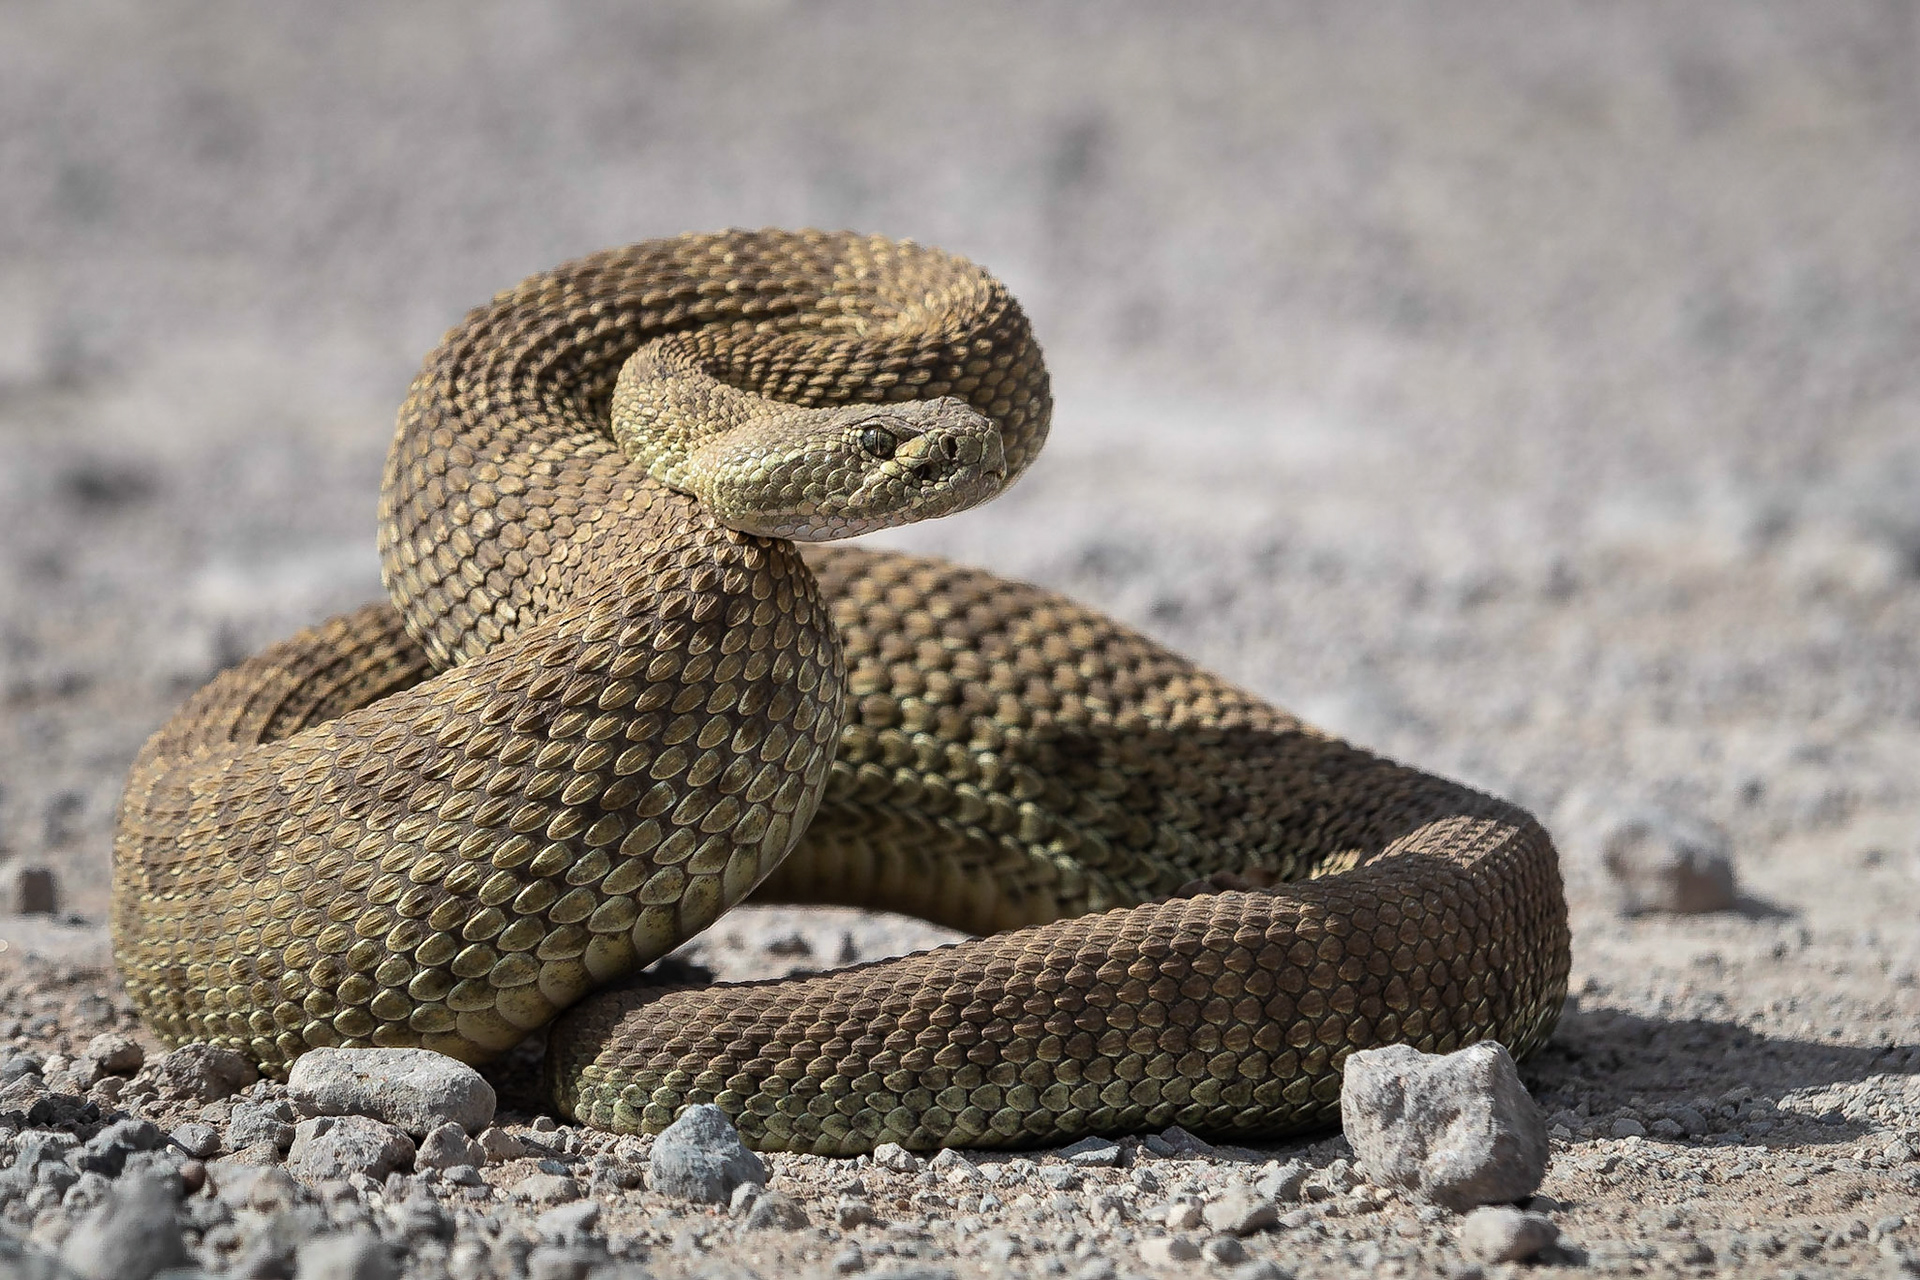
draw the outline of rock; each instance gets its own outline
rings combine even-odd
[[[139,1043],[126,1035],[115,1033],[104,1033],[94,1037],[88,1044],[80,1059],[94,1080],[107,1076],[128,1076],[139,1070],[145,1063],[145,1053]]]
[[[200,1161],[217,1154],[221,1149],[220,1132],[210,1125],[198,1122],[190,1122],[175,1128],[169,1136],[172,1142],[188,1155]]]
[[[118,1176],[134,1153],[154,1150],[165,1141],[157,1126],[147,1120],[125,1119],[108,1126],[85,1143],[71,1162],[82,1172],[96,1172],[111,1177]]]
[[[513,1189],[515,1195],[537,1204],[552,1205],[579,1200],[581,1192],[577,1180],[568,1175],[542,1172],[530,1175],[516,1184]]]
[[[542,1238],[562,1242],[591,1235],[599,1221],[601,1206],[593,1200],[581,1199],[544,1211],[536,1218],[535,1227]]]
[[[1096,1137],[1088,1137],[1061,1149],[1057,1154],[1079,1167],[1116,1167],[1121,1157],[1121,1149],[1117,1143],[1107,1139]]]
[[[1273,1162],[1263,1169],[1254,1187],[1256,1194],[1263,1198],[1277,1203],[1298,1201],[1311,1170],[1303,1161],[1290,1160],[1283,1163]]]
[[[1426,1055],[1405,1044],[1355,1052],[1345,1062],[1340,1112],[1347,1140],[1377,1186],[1394,1187],[1460,1212],[1479,1204],[1519,1200],[1535,1191],[1545,1174],[1549,1152],[1545,1118],[1520,1081],[1508,1051],[1497,1042],[1484,1042],[1448,1055]]]
[[[867,1265],[866,1258],[857,1244],[851,1244],[836,1253],[829,1263],[834,1274],[843,1275],[856,1273],[864,1270]]]
[[[1192,1230],[1201,1226],[1204,1220],[1203,1206],[1197,1201],[1190,1198],[1181,1198],[1166,1205],[1161,1216],[1163,1223],[1169,1231],[1176,1232]]]
[[[241,1103],[232,1107],[226,1133],[226,1145],[229,1150],[240,1151],[262,1143],[269,1144],[278,1151],[286,1151],[294,1139],[291,1108],[284,1100],[265,1104]]]
[[[1236,1237],[1230,1235],[1215,1237],[1202,1246],[1202,1252],[1206,1259],[1219,1265],[1234,1265],[1245,1261],[1247,1257],[1246,1249]]]
[[[1558,1239],[1558,1232],[1552,1221],[1543,1214],[1524,1211],[1509,1205],[1495,1205],[1475,1209],[1464,1218],[1460,1231],[1460,1248],[1469,1260],[1488,1263],[1515,1262],[1531,1259]]]
[[[304,1120],[297,1125],[287,1160],[289,1171],[309,1181],[347,1178],[356,1172],[380,1180],[392,1172],[410,1167],[416,1150],[408,1136],[392,1125],[361,1115],[325,1116]]]
[[[1731,910],[1737,901],[1730,839],[1725,831],[1704,818],[1660,809],[1644,809],[1614,823],[1601,838],[1601,854],[1604,867],[1625,892],[1628,910],[1691,914]]]
[[[169,1175],[135,1175],[120,1180],[106,1201],[90,1211],[76,1226],[61,1249],[61,1260],[72,1272],[89,1280],[147,1280],[166,1268],[189,1265],[191,1259],[177,1215],[181,1193],[179,1178]]]
[[[485,1155],[485,1163],[502,1163],[525,1156],[526,1151],[525,1145],[521,1140],[505,1130],[494,1127],[487,1127],[480,1132],[477,1139]]]
[[[762,1159],[743,1145],[736,1129],[719,1108],[703,1104],[687,1107],[655,1140],[650,1159],[648,1185],[655,1191],[685,1199],[725,1205],[735,1188],[745,1182],[764,1187],[768,1175]]]
[[[43,864],[9,861],[0,863],[0,914],[37,915],[54,915],[59,909],[58,883],[53,869]]]
[[[1216,1150],[1212,1145],[1197,1137],[1182,1127],[1174,1124],[1156,1135],[1148,1135],[1143,1141],[1143,1146],[1156,1155],[1171,1157],[1204,1157],[1214,1155]]]
[[[353,1232],[322,1235],[307,1241],[298,1248],[293,1280],[398,1280],[401,1270],[390,1248],[371,1234]]]
[[[1138,1251],[1143,1261],[1152,1266],[1163,1266],[1179,1262],[1190,1262],[1200,1259],[1201,1250],[1189,1237],[1182,1235],[1150,1237],[1139,1244]]]
[[[310,1051],[295,1062],[288,1079],[288,1093],[297,1112],[303,1116],[362,1116],[388,1122],[417,1140],[446,1122],[459,1123],[467,1133],[477,1133],[491,1124],[496,1108],[496,1092],[474,1068],[444,1055],[421,1049],[321,1049]]]
[[[1209,1227],[1216,1231],[1242,1236],[1272,1227],[1278,1220],[1277,1210],[1272,1201],[1263,1199],[1244,1187],[1231,1189],[1208,1204],[1203,1211],[1203,1217]]]
[[[1228,1274],[1230,1280],[1295,1280],[1292,1273],[1271,1260],[1261,1259],[1247,1262],[1232,1269]]]
[[[260,1076],[253,1064],[234,1050],[204,1043],[180,1046],[147,1066],[140,1075],[150,1081],[163,1100],[204,1104],[226,1099],[257,1082]]]
[[[747,1213],[744,1226],[749,1230],[776,1228],[789,1231],[802,1229],[808,1225],[808,1216],[802,1206],[790,1196],[780,1191],[768,1191],[760,1195]]]
[[[876,1166],[897,1173],[914,1173],[920,1169],[921,1161],[914,1153],[908,1151],[896,1143],[884,1143],[876,1146],[872,1154],[872,1160]]]
[[[458,1122],[448,1121],[429,1132],[420,1143],[415,1156],[414,1167],[418,1170],[430,1168],[444,1170],[460,1166],[478,1166],[487,1162],[487,1152],[481,1142],[467,1136],[467,1132]]]

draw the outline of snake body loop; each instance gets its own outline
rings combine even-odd
[[[1513,806],[1333,741],[1100,615],[1044,591],[932,560],[787,541],[832,537],[975,502],[1021,474],[1043,441],[1050,409],[1045,371],[1018,305],[979,268],[933,250],[846,234],[738,232],[643,243],[538,275],[471,314],[428,360],[403,407],[383,486],[379,548],[391,599],[301,633],[215,679],[150,740],[133,767],[116,838],[112,928],[118,959],[137,1007],[165,1040],[226,1043],[276,1073],[314,1045],[421,1045],[482,1062],[552,1021],[548,1065],[559,1109],[595,1126],[657,1131],[689,1102],[717,1102],[759,1147],[850,1154],[875,1145],[1023,1145],[1179,1123],[1202,1135],[1258,1137],[1319,1125],[1336,1113],[1340,1061],[1353,1049],[1400,1040],[1438,1051],[1492,1036],[1524,1054],[1549,1034],[1565,993],[1570,947],[1555,854],[1542,829]],[[888,907],[989,936],[916,956],[779,983],[610,990],[757,889],[760,897]]]

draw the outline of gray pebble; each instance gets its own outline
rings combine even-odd
[[[1243,1237],[1271,1227],[1278,1222],[1278,1212],[1272,1201],[1262,1198],[1245,1187],[1234,1187],[1208,1203],[1203,1212],[1204,1221],[1215,1231]]]
[[[176,1048],[146,1067],[141,1074],[151,1080],[157,1093],[164,1099],[205,1104],[228,1098],[257,1082],[260,1077],[253,1064],[234,1050],[196,1042]]]
[[[1294,1280],[1293,1273],[1272,1260],[1261,1259],[1247,1262],[1236,1267],[1229,1274],[1230,1280]]]
[[[1121,1149],[1118,1143],[1099,1137],[1088,1137],[1061,1149],[1056,1153],[1076,1166],[1084,1168],[1117,1166],[1121,1157]]]
[[[356,1173],[378,1179],[411,1166],[415,1151],[414,1143],[396,1127],[362,1115],[330,1115],[303,1120],[297,1125],[288,1155],[288,1168],[308,1181],[349,1177]]]
[[[1185,1235],[1151,1237],[1139,1243],[1138,1250],[1143,1261],[1152,1266],[1162,1266],[1178,1262],[1188,1262],[1198,1260],[1201,1255],[1200,1247]]]
[[[776,1229],[792,1231],[807,1227],[809,1220],[804,1208],[790,1196],[781,1191],[770,1190],[762,1193],[747,1212],[744,1225],[749,1230]]]
[[[864,1270],[867,1265],[866,1259],[861,1249],[856,1245],[850,1245],[835,1254],[830,1263],[831,1270],[836,1274],[853,1274]]]
[[[315,1237],[298,1247],[294,1280],[398,1280],[401,1270],[390,1248],[373,1235],[360,1233],[335,1233]]]
[[[447,1122],[458,1123],[468,1133],[478,1133],[491,1123],[496,1109],[495,1091],[475,1069],[450,1057],[425,1049],[322,1049],[310,1051],[295,1062],[288,1078],[288,1092],[295,1109],[303,1116],[362,1116],[384,1121],[418,1139]]]
[[[601,1206],[593,1200],[581,1199],[542,1212],[535,1221],[535,1228],[542,1238],[564,1242],[574,1238],[591,1235],[597,1226],[601,1212]]]
[[[707,1203],[724,1204],[743,1182],[764,1187],[768,1171],[759,1156],[745,1147],[736,1129],[719,1108],[703,1104],[686,1107],[677,1119],[657,1136],[651,1151],[648,1184],[653,1190],[675,1197]]]
[[[103,1033],[92,1038],[79,1058],[87,1067],[93,1079],[109,1076],[128,1076],[139,1070],[145,1063],[145,1054],[138,1042],[121,1033]]]
[[[495,1127],[487,1127],[480,1131],[477,1140],[484,1152],[486,1163],[502,1163],[525,1156],[526,1151],[525,1144],[517,1137],[505,1130]]]
[[[1615,822],[1602,837],[1602,861],[1610,875],[1626,892],[1628,910],[1691,914],[1730,910],[1737,901],[1730,840],[1725,831],[1702,817],[1659,809],[1645,809]]]
[[[1312,1171],[1305,1163],[1299,1160],[1290,1160],[1283,1163],[1273,1162],[1262,1171],[1254,1186],[1257,1195],[1274,1202],[1294,1202],[1300,1199],[1302,1189]]]
[[[581,1194],[578,1182],[571,1175],[541,1172],[532,1174],[522,1180],[513,1187],[514,1195],[537,1204],[561,1204],[579,1199]]]
[[[171,1140],[190,1156],[203,1160],[217,1154],[221,1149],[220,1133],[211,1125],[199,1122],[189,1122],[174,1129],[170,1135]]]
[[[482,1143],[468,1136],[467,1130],[458,1122],[449,1120],[428,1132],[419,1144],[414,1163],[416,1169],[449,1169],[460,1166],[478,1166],[486,1163],[487,1153]]]
[[[74,1273],[89,1280],[148,1280],[163,1269],[190,1264],[191,1260],[177,1215],[182,1191],[177,1177],[133,1176],[121,1180],[107,1201],[89,1212],[68,1237],[61,1251],[61,1260]]]
[[[1448,1055],[1428,1055],[1403,1044],[1356,1052],[1346,1060],[1341,1098],[1341,1115],[1346,1138],[1377,1186],[1399,1188],[1458,1211],[1480,1204],[1517,1200],[1532,1193],[1544,1177],[1549,1156],[1545,1117],[1522,1084],[1506,1047],[1489,1040]]]
[[[1613,1138],[1643,1137],[1647,1135],[1647,1129],[1640,1121],[1627,1115],[1614,1119],[1609,1128],[1609,1133]]]
[[[1532,1258],[1557,1240],[1558,1232],[1552,1221],[1543,1214],[1525,1211],[1508,1205],[1493,1205],[1476,1209],[1465,1217],[1460,1228],[1460,1246],[1463,1254],[1471,1260],[1488,1263],[1515,1262]]]
[[[883,1143],[876,1147],[871,1155],[875,1165],[892,1172],[903,1173],[913,1173],[919,1171],[922,1162],[917,1156],[895,1143]]]
[[[239,1102],[231,1108],[225,1139],[228,1150],[240,1151],[265,1142],[282,1152],[289,1148],[294,1138],[294,1128],[291,1108],[283,1099],[268,1103]]]
[[[1246,1261],[1247,1256],[1246,1249],[1239,1239],[1234,1236],[1218,1236],[1209,1240],[1202,1247],[1203,1256],[1216,1264],[1231,1265]]]

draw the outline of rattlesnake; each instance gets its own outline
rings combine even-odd
[[[1035,456],[1050,418],[1049,383],[1023,313],[1001,284],[969,263],[923,247],[850,235],[765,231],[682,237],[596,254],[532,278],[469,315],[428,359],[404,406],[384,477],[379,543],[390,600],[303,632],[214,679],[147,743],[132,770],[116,838],[112,927],[117,957],[136,1006],[164,1040],[223,1043],[277,1074],[313,1045],[417,1045],[484,1062],[556,1018],[547,1059],[558,1109],[595,1126],[657,1131],[690,1102],[717,1102],[756,1146],[837,1153],[903,1145],[1022,1145],[1178,1123],[1199,1134],[1260,1137],[1325,1122],[1347,1051],[1399,1040],[1437,1051],[1494,1036],[1524,1054],[1549,1034],[1564,996],[1570,947],[1555,854],[1542,828],[1514,806],[1343,745],[1061,596],[927,558],[789,542],[952,509],[1013,481]],[[990,936],[915,956],[769,984],[589,991],[618,983],[757,888],[761,897],[883,906]]]

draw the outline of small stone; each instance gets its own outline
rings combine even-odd
[[[884,1143],[875,1147],[872,1156],[874,1164],[889,1171],[899,1173],[913,1173],[919,1171],[922,1162],[917,1156],[895,1143]]]
[[[1072,1280],[1115,1280],[1118,1274],[1118,1269],[1110,1258],[1097,1255],[1089,1258],[1071,1273]]]
[[[537,1204],[561,1204],[579,1199],[581,1193],[578,1181],[569,1175],[543,1172],[530,1175],[513,1186],[514,1194]]]
[[[390,1248],[371,1234],[354,1232],[319,1235],[301,1244],[297,1250],[294,1280],[398,1280],[401,1269]]]
[[[72,1273],[88,1280],[147,1280],[166,1268],[188,1265],[192,1260],[177,1216],[182,1189],[177,1175],[133,1175],[119,1181],[106,1201],[89,1211],[68,1236],[59,1256]]]
[[[1117,1166],[1121,1157],[1121,1147],[1114,1141],[1097,1137],[1088,1137],[1061,1149],[1058,1154],[1076,1166],[1084,1168]]]
[[[1626,892],[1628,910],[1691,914],[1731,910],[1737,902],[1730,839],[1725,831],[1704,818],[1650,807],[1615,822],[1602,838],[1602,860],[1609,874]]]
[[[487,1127],[480,1132],[477,1139],[483,1151],[487,1163],[502,1163],[525,1156],[526,1151],[525,1144],[517,1137],[505,1130],[495,1127]]]
[[[239,1151],[264,1143],[283,1153],[291,1144],[295,1135],[291,1109],[284,1100],[268,1104],[238,1103],[231,1108],[225,1139],[228,1150]]]
[[[1197,1201],[1190,1198],[1182,1198],[1171,1202],[1164,1207],[1163,1222],[1169,1231],[1177,1232],[1197,1229],[1204,1220],[1202,1205]]]
[[[1609,1129],[1610,1135],[1615,1138],[1642,1137],[1647,1135],[1647,1128],[1638,1120],[1629,1116],[1621,1116],[1612,1122]]]
[[[1174,1124],[1156,1135],[1149,1135],[1143,1139],[1143,1146],[1156,1155],[1172,1157],[1202,1157],[1214,1155],[1216,1150],[1212,1145],[1197,1137],[1182,1127]]]
[[[92,1038],[81,1056],[81,1062],[85,1064],[94,1080],[105,1076],[128,1076],[139,1070],[145,1063],[145,1053],[139,1043],[126,1035],[115,1033],[103,1033]]]
[[[380,1180],[395,1171],[410,1168],[415,1154],[414,1143],[398,1128],[363,1115],[330,1115],[303,1120],[297,1125],[288,1155],[288,1169],[308,1181],[345,1178],[357,1173]]]
[[[1253,1188],[1258,1196],[1274,1202],[1295,1202],[1300,1199],[1302,1190],[1312,1170],[1301,1160],[1290,1160],[1283,1163],[1273,1162],[1263,1169]]]
[[[542,1212],[536,1220],[535,1227],[542,1238],[562,1242],[591,1235],[597,1226],[602,1207],[591,1199],[580,1199]]]
[[[1213,1237],[1202,1246],[1202,1256],[1217,1264],[1231,1265],[1246,1261],[1247,1251],[1238,1238],[1229,1235]]]
[[[723,1205],[742,1182],[764,1187],[768,1175],[763,1161],[743,1144],[736,1129],[720,1109],[707,1103],[687,1107],[655,1140],[650,1158],[648,1184],[653,1190],[678,1198]]]
[[[321,1049],[312,1050],[295,1061],[288,1078],[288,1093],[297,1112],[303,1116],[362,1116],[382,1120],[418,1140],[443,1123],[456,1122],[468,1133],[478,1133],[492,1121],[496,1106],[495,1091],[475,1069],[453,1058],[425,1049]]]
[[[58,881],[52,868],[42,864],[8,861],[0,862],[0,914],[37,915],[54,915],[59,909]]]
[[[835,1222],[843,1230],[878,1223],[878,1218],[871,1204],[864,1200],[851,1197],[842,1197],[835,1209]]]
[[[429,1132],[420,1143],[415,1156],[414,1167],[418,1170],[430,1168],[444,1170],[459,1166],[478,1166],[486,1162],[487,1154],[483,1144],[467,1135],[467,1131],[457,1121],[448,1121]]]
[[[1208,1226],[1215,1231],[1241,1236],[1248,1235],[1274,1226],[1278,1220],[1278,1212],[1272,1201],[1261,1198],[1247,1188],[1237,1186],[1216,1198],[1205,1207],[1203,1216]]]
[[[1228,1274],[1230,1280],[1294,1280],[1293,1273],[1271,1260],[1261,1259],[1247,1262],[1233,1268]]]
[[[1518,1262],[1534,1257],[1558,1239],[1558,1231],[1550,1219],[1543,1214],[1521,1210],[1509,1205],[1491,1205],[1475,1209],[1464,1218],[1460,1231],[1461,1252],[1471,1260],[1487,1263]]]
[[[150,1079],[161,1099],[207,1104],[228,1098],[259,1081],[258,1071],[250,1061],[232,1049],[201,1043],[193,1043],[176,1048],[145,1068],[140,1075]]]
[[[850,1245],[835,1254],[830,1263],[833,1273],[842,1275],[856,1273],[864,1270],[868,1264],[861,1249],[856,1245]]]
[[[1427,1055],[1405,1044],[1355,1052],[1345,1062],[1340,1113],[1348,1142],[1376,1186],[1397,1188],[1459,1212],[1478,1204],[1513,1201],[1533,1193],[1544,1177],[1549,1154],[1545,1118],[1522,1084],[1506,1047],[1490,1040],[1447,1055]]]
[[[1140,1242],[1138,1250],[1143,1262],[1153,1266],[1163,1266],[1178,1262],[1188,1262],[1198,1260],[1202,1251],[1190,1238],[1184,1235],[1150,1237]]]
[[[760,1195],[746,1215],[745,1226],[749,1231],[773,1228],[790,1231],[802,1229],[808,1225],[808,1216],[800,1204],[784,1192],[769,1190]]]

